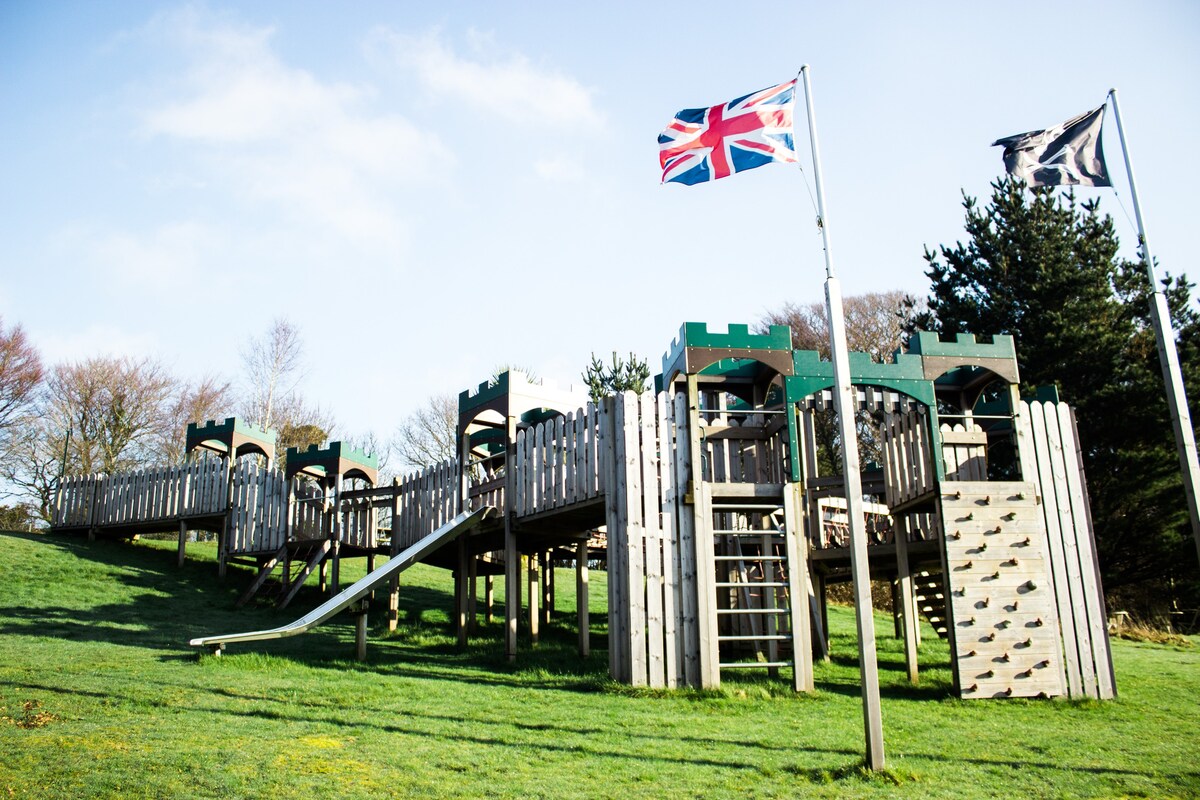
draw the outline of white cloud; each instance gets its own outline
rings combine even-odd
[[[318,231],[339,235],[359,249],[393,252],[407,243],[407,233],[396,200],[406,187],[438,181],[456,159],[435,133],[422,130],[400,115],[371,108],[377,94],[372,86],[324,81],[309,72],[283,62],[272,47],[273,29],[240,26],[187,11],[158,17],[147,32],[157,40],[179,45],[190,62],[187,73],[176,77],[169,98],[143,110],[142,133],[181,144],[209,174],[196,182],[213,183],[258,212],[264,202],[292,224],[305,224],[305,236]]]
[[[550,69],[540,68],[520,53],[498,54],[490,37],[473,31],[468,36],[473,58],[457,55],[435,30],[416,37],[381,27],[372,33],[372,45],[382,45],[399,65],[411,69],[429,92],[466,103],[512,122],[529,126],[550,126],[579,129],[602,122],[603,117],[594,104],[592,91],[572,78]]]

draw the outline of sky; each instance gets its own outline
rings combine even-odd
[[[337,420],[340,436],[386,438],[430,396],[473,388],[503,364],[576,386],[592,353],[634,352],[657,367],[683,322],[752,323],[786,302],[822,302],[825,276],[809,138],[797,131],[801,165],[772,165],[699,186],[660,185],[656,138],[678,109],[712,105],[792,78],[809,64],[832,259],[845,295],[894,290],[928,295],[923,250],[963,239],[963,194],[986,199],[1003,166],[996,138],[1052,125],[1099,105],[1117,87],[1151,248],[1164,271],[1200,277],[1190,240],[1197,208],[1190,164],[1200,120],[1200,5],[1193,2],[777,3],[757,7],[726,3],[310,2],[183,3],[0,0],[0,314],[5,325],[21,324],[49,364],[104,355],[156,358],[183,379],[240,378],[245,345],[282,316],[300,329],[308,365],[300,390]],[[1125,256],[1133,258],[1133,204],[1110,107],[1103,142],[1116,189],[1080,189],[1114,216]]]

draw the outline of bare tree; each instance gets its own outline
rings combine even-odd
[[[0,318],[0,443],[7,441],[10,430],[23,421],[35,398],[37,390],[43,379],[43,367],[37,350],[29,341],[24,331],[19,324],[6,329]]]
[[[166,411],[166,425],[161,432],[160,440],[156,447],[158,460],[167,464],[179,464],[185,459],[186,428],[189,423],[196,422],[202,424],[208,420],[218,421],[224,418],[233,406],[232,388],[230,382],[208,374],[192,384],[179,383]]]
[[[910,297],[899,290],[845,297],[843,305],[845,313],[847,345],[851,352],[867,352],[877,362],[890,363],[904,344],[905,325],[919,309]],[[824,303],[797,304],[787,303],[782,308],[768,313],[757,328],[765,333],[769,325],[787,325],[791,328],[793,347],[802,350],[817,350],[826,360],[830,355],[829,330],[827,312]],[[822,472],[832,474],[840,472],[840,442],[831,412],[818,415],[815,429]],[[882,419],[864,410],[855,415],[863,461],[879,460],[882,456],[882,445],[879,428]]]
[[[279,406],[292,400],[304,371],[303,348],[299,329],[286,318],[278,317],[261,338],[251,338],[241,353],[245,374],[245,384],[242,402],[242,413],[251,422],[264,428],[269,428],[280,420]]]
[[[393,448],[403,467],[420,470],[457,456],[457,442],[458,405],[456,396],[451,394],[439,394],[429,397],[425,405],[408,415],[397,428]]]
[[[157,444],[169,435],[171,425],[169,407],[177,382],[159,362],[149,359],[98,357],[83,361],[56,365],[48,378],[45,415],[58,429],[71,431],[70,445],[67,449],[67,464],[74,471],[85,473],[98,472],[110,473],[142,464],[154,457]]]
[[[920,309],[913,308],[911,299],[903,292],[896,290],[887,292],[850,296],[844,298],[847,344],[849,351],[870,353],[875,361],[887,363],[892,361],[895,352],[902,347],[905,322]],[[796,304],[787,302],[782,308],[767,313],[759,327],[764,333],[768,325],[789,325],[792,331],[793,346],[797,349],[819,351],[825,359],[829,357],[829,333],[827,313],[824,303]]]

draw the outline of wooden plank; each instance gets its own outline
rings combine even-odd
[[[684,685],[698,689],[701,685],[698,619],[698,603],[696,571],[695,513],[693,488],[689,427],[688,395],[678,392],[673,398],[674,466],[676,525],[678,531],[680,619],[680,632]]]
[[[657,424],[656,443],[660,455],[659,508],[662,536],[664,671],[667,688],[676,688],[684,684],[682,638],[678,620],[680,609],[680,569],[678,553],[678,532],[676,524],[674,469],[674,444],[672,440],[671,423],[673,408],[667,393],[658,393],[655,399]]]
[[[1074,635],[1075,650],[1083,695],[1094,698],[1097,694],[1095,671],[1091,663],[1091,645],[1077,549],[1073,534],[1074,522],[1071,516],[1069,490],[1066,484],[1066,468],[1061,439],[1053,404],[1031,403],[1039,413],[1035,414],[1035,432],[1037,419],[1042,417],[1046,438],[1051,482],[1054,488],[1055,504],[1046,503],[1046,518],[1056,517],[1056,535],[1061,543],[1066,577],[1067,603],[1070,609],[1070,628]],[[1068,624],[1064,621],[1064,639]]]
[[[1075,450],[1075,432],[1072,418],[1067,404],[1055,404],[1052,409],[1056,415],[1055,426],[1063,457],[1063,474],[1071,510],[1072,525],[1064,534],[1067,552],[1073,550],[1078,561],[1080,574],[1079,587],[1080,601],[1088,632],[1088,660],[1095,679],[1095,696],[1099,699],[1111,699],[1113,693],[1108,665],[1110,660],[1106,614],[1103,606],[1100,585],[1097,579],[1098,569],[1094,562],[1089,517],[1080,474],[1077,465],[1081,462]],[[1047,408],[1047,424],[1051,420]]]
[[[810,692],[814,690],[814,681],[812,657],[812,628],[808,611],[808,600],[810,592],[808,580],[807,545],[804,540],[803,518],[801,512],[803,500],[801,484],[787,483],[783,495],[785,543],[787,558],[787,572],[789,615],[793,661],[793,689],[798,692]]]
[[[1064,446],[1070,438],[1070,449],[1075,460],[1075,468],[1068,473],[1078,483],[1072,484],[1072,497],[1078,495],[1081,513],[1076,515],[1078,547],[1087,550],[1087,559],[1091,566],[1091,581],[1088,586],[1089,601],[1100,619],[1104,621],[1103,637],[1092,640],[1102,642],[1103,647],[1097,664],[1100,699],[1115,698],[1117,693],[1111,650],[1111,645],[1107,632],[1107,611],[1094,535],[1094,530],[1077,426],[1074,410],[1064,405],[1065,417]],[[1066,432],[1069,427],[1070,437]]]
[[[642,480],[639,436],[638,397],[627,390],[618,396],[621,428],[617,435],[623,437],[623,482],[624,486],[622,510],[627,532],[625,540],[625,565],[628,590],[624,612],[631,673],[631,684],[635,686],[647,685],[648,679],[648,660],[646,637],[646,568],[645,564],[646,530],[642,504]]]
[[[665,645],[663,625],[663,532],[660,518],[659,451],[655,428],[657,411],[653,392],[647,391],[636,397],[640,430],[639,454],[642,491],[636,501],[641,505],[643,527],[645,534],[644,568],[646,591],[645,623],[646,627],[646,656],[649,685],[654,688],[666,687]]]

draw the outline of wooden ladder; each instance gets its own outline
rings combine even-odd
[[[794,662],[784,656],[791,648],[790,620],[791,610],[787,577],[789,568],[784,528],[783,498],[756,498],[751,502],[719,497],[719,489],[714,485],[711,534],[714,540],[712,569],[714,577],[714,608],[718,617],[717,636],[720,670],[766,668],[773,673],[781,667],[794,666]],[[748,647],[754,655],[753,660],[738,659]]]

